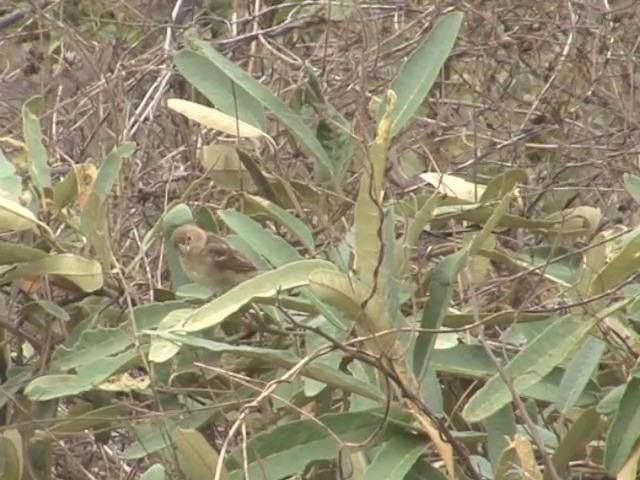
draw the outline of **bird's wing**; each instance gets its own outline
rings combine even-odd
[[[208,255],[216,262],[221,269],[226,270],[232,270],[240,272],[248,272],[256,270],[256,268],[251,261],[246,258],[243,254],[232,248],[223,240],[215,236],[210,236],[206,247]]]

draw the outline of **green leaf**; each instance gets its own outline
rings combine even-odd
[[[266,230],[257,222],[235,210],[229,209],[220,211],[219,210],[218,214],[222,220],[256,251],[268,259],[270,263],[276,266],[281,266],[289,263],[298,261],[302,258],[295,248],[290,245],[283,239]]]
[[[450,304],[457,276],[468,260],[468,253],[465,249],[444,258],[440,264],[436,267],[430,287],[430,296],[424,309],[420,324],[420,329],[437,330],[441,328]],[[413,367],[415,376],[419,379],[423,377],[429,365],[430,358],[438,334],[422,331],[417,335],[413,353]]]
[[[294,368],[301,362],[301,358],[289,351],[253,347],[237,346],[181,334],[176,334],[159,330],[142,332],[181,345],[205,349],[212,352],[227,353],[258,360],[262,363],[288,369]],[[301,371],[303,375],[339,389],[343,389],[377,401],[383,401],[384,396],[375,386],[346,374],[338,370],[319,363],[312,362],[303,367]]]
[[[464,15],[460,12],[451,12],[440,19],[425,40],[411,55],[401,69],[396,79],[392,82],[390,89],[394,91],[398,98],[391,135],[395,136],[407,123],[420,107],[434,84],[441,69],[450,54],[458,34]],[[386,103],[385,99],[383,99],[377,113],[378,120],[380,119]]]
[[[96,192],[105,197],[110,193],[117,180],[123,160],[129,157],[135,152],[136,144],[133,142],[126,142],[112,150],[107,156],[100,167],[93,189]]]
[[[353,131],[353,127],[345,117],[328,103],[324,103],[321,108],[326,111],[324,117],[319,120],[316,132],[317,138],[327,153],[334,167],[333,173],[328,171],[329,175],[334,174],[338,183],[342,184],[344,177],[352,163],[355,149]],[[322,167],[322,163],[316,163],[316,177],[320,182],[324,182],[330,179],[323,167],[319,172],[318,167]]]
[[[216,467],[219,457],[218,453],[210,446],[202,434],[194,429],[185,429],[177,427],[172,434],[176,448],[181,458],[181,465],[184,472],[188,474],[190,478],[200,479],[215,478]],[[226,471],[223,467],[222,474],[219,478],[222,480],[226,480],[228,476]]]
[[[8,480],[21,480],[23,477],[24,466],[25,461],[24,457],[22,436],[17,429],[5,430],[0,438],[0,457],[2,460],[0,463],[0,478]]]
[[[326,152],[313,133],[283,101],[271,93],[269,89],[257,81],[231,61],[212,48],[208,42],[193,37],[187,39],[188,45],[207,58],[236,85],[238,89],[243,89],[249,96],[254,98],[263,106],[274,113],[281,122],[286,125],[303,147],[331,172],[335,171]]]
[[[30,229],[36,226],[43,226],[43,225],[30,210],[16,202],[7,198],[0,197],[0,233],[7,232],[12,232]]]
[[[140,480],[166,480],[165,470],[164,466],[161,464],[155,464],[150,467],[140,476]]]
[[[383,444],[364,473],[363,480],[376,480],[380,479],[397,480],[403,480],[407,474],[425,450],[426,446],[424,440],[416,436],[412,436],[405,434],[399,434]]]
[[[636,366],[631,378],[627,383],[622,397],[607,435],[604,459],[604,466],[608,473],[614,476],[618,473],[629,459],[640,437],[640,402],[637,401],[640,396],[640,370]]]
[[[79,339],[71,348],[59,347],[54,354],[53,367],[59,371],[67,371],[91,363],[97,358],[105,358],[125,351],[131,348],[136,340],[135,335],[125,323],[116,329],[100,328],[85,330],[79,335]],[[140,330],[156,328],[160,323],[170,312],[186,308],[188,304],[177,301],[143,305],[133,308],[134,321],[136,330]]]
[[[523,390],[537,383],[567,356],[583,339],[597,322],[598,318],[563,317],[549,326],[533,341],[513,358],[504,368],[504,372],[511,380],[516,394],[521,394]],[[470,398],[462,413],[466,422],[477,422],[487,417],[512,401],[511,393],[498,373]]]
[[[171,436],[171,432],[176,428],[193,429],[202,427],[206,423],[217,413],[216,409],[207,408],[203,410],[188,414],[182,418],[176,423],[169,418],[165,417],[162,422],[153,421],[150,428],[143,424],[138,424],[136,435],[137,441],[122,452],[122,458],[126,460],[137,460],[146,457],[167,447],[170,446]]]
[[[133,349],[111,357],[95,358],[92,362],[78,367],[77,375],[50,375],[39,377],[30,382],[24,390],[27,397],[36,401],[45,401],[82,393],[93,389],[113,375],[126,367],[139,363],[139,352]]]
[[[87,202],[81,214],[81,231],[87,238],[93,248],[98,259],[104,271],[109,271],[112,260],[112,256],[108,226],[107,210],[105,202],[106,198],[94,190],[90,194]]]
[[[262,105],[242,88],[233,88],[234,84],[228,74],[206,56],[189,50],[181,50],[174,55],[174,61],[179,72],[218,109],[227,114],[266,132],[266,120]]]
[[[591,295],[598,295],[612,288],[620,283],[629,276],[636,273],[640,268],[640,228],[636,228],[624,236],[624,245],[621,251],[606,264],[598,273],[592,282],[590,291]]]
[[[64,178],[53,186],[53,192],[52,196],[53,202],[58,209],[62,209],[70,205],[76,198],[78,194],[78,186],[76,168],[71,168]]]
[[[123,403],[119,403],[95,409],[89,409],[80,414],[75,413],[65,418],[61,418],[51,423],[48,427],[48,431],[52,434],[63,436],[66,435],[81,434],[89,430],[94,429],[109,428],[116,420],[126,420],[134,411],[133,407]]]
[[[384,174],[387,162],[390,140],[390,127],[393,120],[392,111],[385,111],[379,126],[375,141],[370,149],[369,160],[364,167],[364,172],[360,180],[360,186],[356,202],[355,217],[355,269],[358,277],[366,287],[372,288],[379,283],[380,277],[376,277],[379,265],[383,263],[384,250],[382,240],[383,208],[382,204],[383,200],[385,178]]]
[[[103,273],[100,264],[94,260],[87,259],[73,254],[65,254],[67,253],[47,256],[40,259],[18,265],[16,268],[10,271],[5,275],[4,280],[10,280],[21,279],[28,276],[45,275],[58,275],[70,281],[86,292],[93,292],[103,286]]]
[[[9,265],[17,263],[28,262],[40,259],[49,255],[42,250],[21,244],[8,242],[0,242],[0,265]]]
[[[571,360],[567,366],[558,392],[559,398],[555,405],[560,412],[565,414],[574,406],[599,364],[602,355],[606,348],[606,343],[596,337],[591,336],[587,338],[581,348]]]
[[[333,270],[319,269],[310,274],[309,278],[312,292],[323,302],[343,313],[352,321],[356,323],[358,334],[365,336],[382,332],[391,332],[394,326],[393,321],[385,307],[386,301],[379,292],[371,295],[369,288],[364,286],[360,281],[346,274]],[[368,350],[376,354],[396,355],[392,351],[397,347],[395,334],[391,333],[369,339],[364,342]]]
[[[15,201],[18,200],[22,192],[22,179],[16,174],[16,170],[13,164],[6,159],[1,149],[0,150],[0,197],[8,198]]]
[[[560,439],[560,443],[551,457],[552,462],[561,478],[566,478],[569,474],[569,462],[582,458],[584,451],[592,441],[597,439],[602,432],[606,429],[608,422],[597,412],[595,408],[589,408],[583,411],[583,412]],[[547,471],[542,479],[547,480],[553,479]]]
[[[315,243],[311,229],[300,219],[272,202],[264,198],[252,195],[245,195],[245,198],[268,216],[283,226],[293,235],[301,241],[308,249],[315,249]]]
[[[632,195],[636,202],[640,204],[640,177],[636,175],[628,173],[624,173],[623,177],[625,186],[628,192]]]
[[[243,476],[245,472],[239,465],[231,472],[230,479],[237,480],[248,478],[255,480],[264,479],[268,480],[283,478],[302,471],[311,461],[336,458],[337,449],[342,445],[336,441],[336,437],[342,442],[351,442],[358,443],[366,441],[380,427],[379,422],[383,421],[374,413],[384,414],[380,409],[350,413],[328,414],[316,419],[295,421],[276,427],[268,432],[256,435],[249,443],[246,448],[247,457],[248,477]],[[383,436],[386,432],[400,434],[396,427],[388,426],[383,428]],[[237,455],[242,455],[238,450]]]
[[[319,260],[304,260],[287,264],[277,269],[260,274],[227,291],[207,304],[198,309],[181,324],[173,326],[170,330],[178,330],[186,332],[194,332],[215,326],[247,304],[255,297],[270,297],[275,295],[279,292],[302,286],[309,283],[309,275],[314,271],[320,269],[335,269],[333,265],[325,261]]]
[[[527,180],[527,172],[523,169],[516,169],[512,170],[509,170],[495,177],[487,184],[483,193],[480,198],[480,203],[487,203],[493,201],[502,199],[504,195],[508,194],[513,191],[517,184],[524,184]]]
[[[25,102],[22,107],[23,135],[27,149],[28,167],[29,173],[34,184],[38,189],[50,188],[52,184],[51,179],[51,174],[46,151],[42,142],[42,135],[39,117],[42,110],[42,97],[38,96],[34,96]]]
[[[487,434],[488,440],[487,445],[489,458],[495,469],[499,464],[500,458],[509,445],[509,439],[513,439],[517,432],[515,417],[513,410],[510,405],[506,405],[488,417],[483,422]]]

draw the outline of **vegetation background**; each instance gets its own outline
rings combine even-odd
[[[0,229],[2,361],[0,470],[4,479],[165,478],[427,478],[636,478],[640,432],[636,270],[640,267],[637,216],[640,119],[636,104],[639,6],[629,1],[484,0],[478,1],[152,1],[14,1],[0,6]],[[176,225],[195,218],[202,226],[227,234],[235,246],[275,273],[213,302],[187,282],[165,240]],[[216,106],[271,136],[238,135],[241,125],[199,115],[201,125],[169,108],[168,98]],[[264,322],[250,336],[235,323],[211,330],[250,307]],[[396,108],[384,116],[385,107],[390,86],[397,93]],[[371,339],[389,328],[399,333],[388,340]],[[300,295],[283,297],[274,285]]]

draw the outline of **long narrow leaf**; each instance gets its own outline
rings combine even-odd
[[[188,38],[190,46],[206,57],[217,67],[228,76],[232,82],[277,116],[280,121],[287,126],[301,144],[306,149],[331,172],[336,171],[326,152],[314,134],[282,100],[271,93],[269,89],[254,79],[234,63],[215,50],[209,43],[196,38]]]
[[[463,14],[459,12],[450,12],[439,21],[420,47],[411,55],[390,87],[398,96],[397,110],[392,129],[392,137],[401,130],[420,107],[434,84],[440,70],[451,52],[463,19]],[[381,119],[385,101],[382,101],[378,111],[378,118]]]

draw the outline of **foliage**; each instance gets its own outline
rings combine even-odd
[[[408,59],[376,106],[375,139],[367,146],[355,139],[360,130],[325,99],[315,70],[306,64],[307,81],[289,104],[193,32],[174,59],[177,70],[212,106],[171,98],[166,106],[197,122],[237,138],[237,158],[257,186],[254,193],[239,192],[224,209],[190,208],[181,197],[173,200],[140,242],[139,263],[156,239],[165,252],[171,286],[136,304],[110,230],[110,203],[116,196],[123,165],[136,153],[136,143],[123,141],[99,161],[74,164],[61,180],[53,174],[42,134],[42,98],[31,98],[22,107],[23,140],[18,143],[24,164],[0,154],[0,230],[10,234],[0,245],[0,282],[11,287],[0,295],[3,343],[3,478],[22,479],[26,470],[49,476],[55,442],[65,437],[110,432],[129,426],[134,432],[121,455],[122,461],[148,460],[143,479],[173,478],[174,471],[189,478],[274,479],[305,473],[308,478],[337,478],[339,471],[354,478],[565,478],[588,447],[601,460],[602,471],[633,479],[638,457],[638,365],[630,362],[622,376],[606,367],[622,348],[602,334],[605,326],[637,346],[637,285],[627,279],[640,267],[640,229],[598,231],[602,211],[588,204],[531,214],[524,209],[527,169],[507,169],[484,182],[448,173],[423,172],[417,191],[392,198],[387,178],[394,142],[422,107],[455,43],[464,16],[459,12],[446,13]],[[196,220],[221,234],[265,271],[216,298],[190,284],[168,239],[176,226]],[[267,117],[272,114],[288,131],[292,143],[312,158],[315,185],[271,175],[246,159],[246,137],[276,148]],[[490,297],[490,281],[503,269],[518,289],[520,279],[533,276],[542,286],[539,303],[557,302],[550,307],[525,311]],[[429,263],[420,258],[427,237],[446,227],[455,233],[434,247]],[[522,249],[507,241],[515,231],[536,238],[536,248]],[[640,198],[640,177],[625,175],[626,188],[636,200]],[[315,218],[337,230],[329,248]],[[348,198],[348,175],[359,172],[355,200]],[[20,326],[7,320],[17,304]],[[225,425],[224,433],[211,433],[215,425]],[[344,206],[339,219],[328,220]]]

